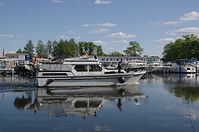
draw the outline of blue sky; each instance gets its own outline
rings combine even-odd
[[[91,41],[103,47],[104,52],[109,53],[115,51],[119,51],[121,52],[128,47],[128,41],[138,41],[144,50],[143,54],[152,55],[157,55],[161,56],[164,45],[180,37],[185,34],[199,34],[199,0],[0,0],[0,50],[1,55],[3,47],[6,52],[14,52],[23,47],[30,38],[36,44],[39,39],[45,42],[48,40],[56,40],[73,38],[77,41]]]

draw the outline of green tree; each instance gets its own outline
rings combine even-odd
[[[53,44],[53,55],[59,57],[68,57],[77,56],[78,54],[78,46],[76,42],[75,43],[74,39],[70,39],[69,41],[67,40],[61,40],[58,42],[54,41]]]
[[[23,52],[20,47],[17,52],[16,50],[16,53],[23,53]]]
[[[46,45],[46,50],[48,55],[52,55],[53,51],[53,43],[49,40]]]
[[[56,57],[58,56],[58,42],[57,41],[53,41],[53,48],[52,55]]]
[[[58,43],[57,46],[57,56],[61,57],[66,55],[64,53],[66,47],[64,45],[65,41],[64,43],[64,40],[61,39]]]
[[[146,55],[143,55],[143,57],[147,57],[146,58],[150,56]]]
[[[102,48],[100,44],[98,47],[97,45],[97,55],[100,56],[106,56],[108,55],[104,53]]]
[[[41,40],[39,40],[36,47],[36,52],[39,57],[47,57],[47,53],[45,45]]]
[[[83,55],[84,52],[86,52],[90,55],[94,55],[94,52],[96,48],[97,50],[97,55],[100,56],[105,55],[105,53],[103,53],[102,47],[94,44],[93,42],[80,42],[76,43],[74,39],[66,40],[62,40],[62,38],[59,42],[55,41],[51,42],[52,41],[48,41],[46,47],[46,51],[44,52],[44,50],[43,45],[44,45],[42,41],[39,41],[36,49],[37,53],[41,55],[41,53],[45,53],[45,55],[47,51],[47,54],[51,54],[56,57],[71,57],[81,55]]]
[[[191,35],[187,35],[181,36],[183,37],[174,41],[176,42],[171,42],[165,45],[163,51],[163,60],[166,61],[175,61],[177,59],[190,59],[194,58],[199,59],[199,39],[196,35],[192,34]]]
[[[94,44],[93,42],[78,42],[78,49],[79,55],[81,55],[85,52],[86,52],[90,55],[94,55],[94,51],[95,47],[97,50],[97,54],[98,56],[102,56],[105,55],[103,52],[102,48],[99,44],[99,46]]]
[[[110,52],[110,56],[123,56],[123,54],[119,52],[115,51],[111,53]]]
[[[83,55],[84,51],[84,45],[83,47],[84,43],[83,45],[84,42],[78,42],[78,55]]]
[[[24,51],[22,52],[27,53],[32,56],[34,55],[34,46],[32,42],[32,40],[29,40],[27,44],[25,45],[24,50]]]
[[[129,45],[126,50],[123,51],[125,52],[127,56],[140,56],[143,52],[143,48],[141,48],[139,43],[136,41],[131,41],[130,40]]]
[[[69,52],[69,56],[77,56],[78,54],[78,46],[74,39],[70,39],[66,45],[67,45],[67,52]]]

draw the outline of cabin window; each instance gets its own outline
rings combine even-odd
[[[95,71],[93,72],[102,71],[102,68],[98,65],[89,65],[89,71]]]
[[[87,65],[76,65],[74,68],[76,71],[81,72],[87,72]]]
[[[190,70],[190,68],[187,68],[187,70]]]

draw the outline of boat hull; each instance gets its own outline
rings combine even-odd
[[[141,73],[134,74],[136,73],[131,73],[111,74],[100,76],[87,76],[69,77],[37,77],[37,85],[40,87],[58,87],[73,86],[77,87],[78,86],[82,87],[85,86],[115,86],[124,85],[137,84],[139,79],[143,76],[145,72],[141,72]]]

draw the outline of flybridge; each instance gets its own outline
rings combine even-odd
[[[85,64],[83,63],[90,64],[100,64],[98,60],[99,59],[94,58],[96,57],[88,56],[80,56],[82,57],[69,58],[65,59],[63,64]]]
[[[94,62],[98,62],[98,59],[92,56],[82,56],[80,57],[68,58],[63,61],[66,62],[71,62],[80,61],[78,62],[84,61],[82,62],[86,61],[86,62],[90,61]]]

